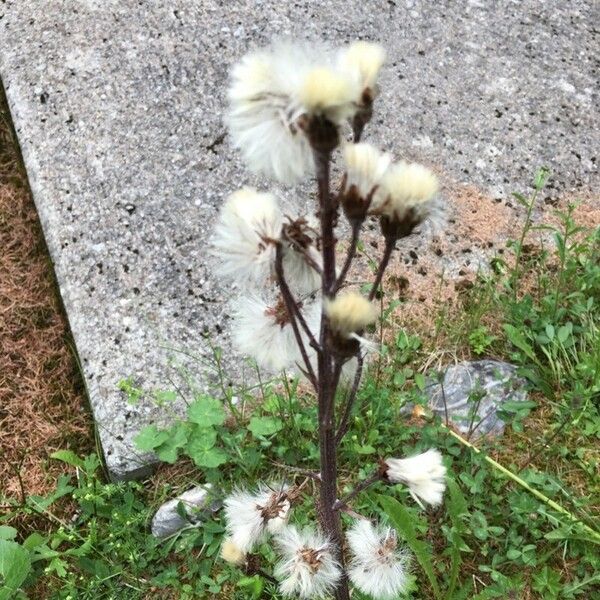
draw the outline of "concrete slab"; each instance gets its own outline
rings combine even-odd
[[[547,196],[581,194],[598,187],[597,153],[599,146],[597,32],[600,10],[596,1],[475,1],[426,2],[391,0],[296,2],[191,0],[9,0],[0,6],[0,74],[5,86],[38,209],[81,360],[108,466],[114,478],[141,474],[148,459],[131,451],[131,438],[140,427],[182,409],[182,399],[158,411],[148,398],[131,407],[117,387],[120,380],[130,376],[141,388],[170,387],[169,379],[182,377],[165,348],[178,348],[201,358],[186,365],[203,386],[215,380],[204,360],[211,353],[201,335],[210,334],[215,344],[228,348],[226,299],[233,293],[219,282],[218,272],[207,258],[206,242],[225,194],[243,183],[256,183],[228,143],[222,121],[226,79],[231,63],[253,46],[267,43],[272,36],[288,34],[346,42],[360,37],[383,42],[389,53],[377,118],[384,125],[371,128],[366,136],[402,156],[434,164],[451,180],[478,185],[490,198],[509,199],[511,191],[522,190],[538,166],[547,164],[555,174]],[[240,377],[240,360],[230,359],[228,376]]]

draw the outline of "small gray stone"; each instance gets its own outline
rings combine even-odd
[[[448,420],[461,432],[475,438],[487,435],[498,436],[503,433],[505,424],[497,414],[507,402],[523,401],[527,400],[526,381],[517,375],[517,368],[513,365],[504,362],[492,360],[467,361],[448,367],[441,382],[431,379],[424,390],[429,398],[429,407],[444,420],[448,414]]]
[[[197,525],[201,520],[202,516],[206,514],[206,509],[211,509],[209,494],[211,487],[209,483],[205,485],[194,487],[177,497],[161,505],[155,514],[152,520],[151,529],[152,535],[159,538],[163,538],[169,536],[186,527],[193,525]],[[180,503],[188,518],[183,517],[179,508]]]

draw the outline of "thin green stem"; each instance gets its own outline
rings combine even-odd
[[[525,481],[517,475],[484,453],[478,448],[454,431],[442,425],[447,432],[461,443],[469,448],[474,452],[483,456],[484,460],[522,487],[545,504],[566,517],[572,522],[582,527],[595,540],[600,544],[600,533],[578,519],[569,511],[531,486]]]

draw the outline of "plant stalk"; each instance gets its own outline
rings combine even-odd
[[[284,276],[282,246],[278,244],[276,250],[275,270],[278,283],[287,311],[297,344],[304,362],[308,378],[316,391],[318,384],[309,358],[298,326],[297,313],[299,312],[297,304],[290,291]]]
[[[352,235],[350,245],[347,254],[345,262],[335,284],[334,291],[337,292],[344,283],[346,277],[352,262],[356,254],[362,222],[352,222]]]
[[[342,364],[334,360],[329,343],[330,330],[327,316],[322,312],[320,335],[319,339],[321,350],[318,356],[318,402],[320,465],[321,478],[319,512],[321,526],[324,532],[332,541],[336,558],[343,567],[343,575],[335,592],[335,600],[350,600],[347,577],[344,568],[342,547],[343,543],[340,515],[333,507],[337,497],[337,466],[335,424],[335,394]],[[336,280],[334,227],[337,217],[337,201],[330,196],[329,184],[330,152],[315,150],[314,154],[318,187],[321,227],[321,238],[323,262],[322,279],[322,292],[324,298],[333,296]]]
[[[386,239],[384,253],[379,264],[375,280],[371,289],[369,296],[369,300],[373,300],[381,283],[384,273],[387,267],[393,251],[395,246],[396,240],[390,240]]]

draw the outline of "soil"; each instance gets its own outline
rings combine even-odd
[[[54,279],[52,267],[13,133],[5,99],[0,88],[0,483],[0,497],[22,500],[23,496],[34,494],[44,495],[54,489],[58,475],[68,470],[64,464],[49,458],[56,449],[70,449],[83,455],[94,449],[93,421],[87,410],[87,402],[68,326]]]

